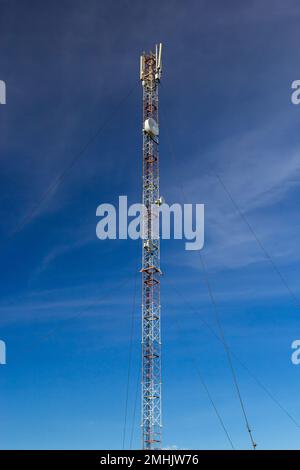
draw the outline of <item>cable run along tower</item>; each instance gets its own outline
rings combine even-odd
[[[143,90],[143,204],[145,208],[142,223],[142,298],[142,404],[141,409],[142,443],[143,449],[161,449],[162,443],[161,378],[161,336],[160,317],[161,313],[160,300],[160,278],[161,274],[160,265],[159,212],[159,207],[162,203],[159,188],[159,131],[158,108],[158,86],[160,81],[162,68],[162,44],[158,44],[155,53],[144,54],[140,57],[140,78]]]

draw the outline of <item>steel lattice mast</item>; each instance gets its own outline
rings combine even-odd
[[[142,55],[140,61],[140,77],[143,89],[143,204],[146,209],[143,218],[142,275],[142,423],[142,440],[143,449],[160,449],[162,444],[161,432],[162,428],[161,399],[161,342],[160,319],[160,251],[159,228],[159,207],[162,201],[159,190],[159,164],[158,137],[159,133],[158,112],[158,89],[161,73],[161,60],[162,44],[156,47],[156,52]]]

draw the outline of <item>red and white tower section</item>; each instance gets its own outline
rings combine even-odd
[[[160,82],[162,67],[162,45],[158,44],[155,52],[143,53],[140,59],[140,77],[143,89],[143,203],[145,210],[143,217],[142,278],[142,422],[142,441],[143,449],[161,449],[162,440],[161,381],[161,330],[160,279],[161,275],[160,262],[159,215],[159,207],[162,202],[159,187],[159,130],[158,107],[158,87]]]

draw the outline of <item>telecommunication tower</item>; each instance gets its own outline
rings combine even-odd
[[[142,443],[143,449],[161,449],[162,443],[161,381],[161,335],[160,318],[161,314],[160,297],[160,278],[161,274],[160,265],[159,214],[159,207],[162,203],[159,188],[159,131],[158,108],[158,86],[160,81],[162,68],[162,44],[158,44],[155,52],[143,53],[140,59],[140,78],[143,89],[143,203],[145,210],[143,216],[142,272],[142,405],[141,409]]]

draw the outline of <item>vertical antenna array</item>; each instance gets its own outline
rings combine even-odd
[[[161,274],[160,265],[159,214],[159,207],[162,202],[159,189],[159,131],[158,108],[158,86],[161,78],[162,62],[162,44],[158,44],[155,53],[143,54],[140,59],[140,78],[143,89],[143,203],[145,210],[143,215],[142,278],[142,407],[141,411],[142,441],[143,449],[161,449],[162,443],[161,383],[161,335],[160,318],[161,314],[160,297],[160,278]]]

